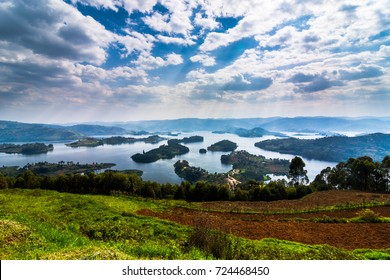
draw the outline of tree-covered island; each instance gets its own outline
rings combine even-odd
[[[178,143],[182,143],[186,144],[191,143],[204,142],[204,137],[202,136],[191,136],[189,137],[185,137],[181,139],[172,139],[169,141],[173,141]]]
[[[178,143],[176,139],[171,139],[173,140],[168,140],[168,141],[167,145],[161,145],[159,148],[153,149],[147,152],[139,153],[135,154],[131,157],[135,162],[140,163],[149,163],[154,162],[160,159],[171,159],[178,155],[180,155],[185,154],[189,152],[189,148]]]
[[[78,140],[78,141],[67,144],[66,145],[66,146],[74,148],[79,147],[95,147],[105,145],[112,145],[131,144],[137,142],[143,142],[153,144],[155,144],[161,141],[165,140],[165,138],[163,138],[157,135],[153,135],[148,137],[142,138],[137,138],[129,137],[115,136],[101,139],[95,138],[90,137]]]
[[[28,143],[26,144],[20,144],[22,145],[16,144],[0,144],[0,152],[4,153],[13,154],[11,153],[28,154],[33,154],[46,153],[54,150],[54,148],[52,144],[47,145],[43,143]]]
[[[222,140],[218,142],[217,142],[208,147],[207,148],[208,151],[214,151],[229,152],[233,151],[238,148],[237,144],[229,140]]]
[[[38,175],[53,176],[63,174],[76,174],[85,173],[85,174],[111,168],[117,164],[111,163],[89,163],[83,164],[78,162],[68,161],[59,161],[58,163],[40,162],[34,163],[30,163],[20,168],[18,166],[6,167],[0,167],[0,173],[7,175],[13,176],[24,173],[28,170]],[[142,171],[134,170],[133,174],[134,173],[140,176],[142,175]]]

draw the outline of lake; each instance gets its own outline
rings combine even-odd
[[[229,171],[233,166],[220,163],[220,158],[222,154],[229,154],[222,152],[208,152],[205,154],[199,154],[199,148],[206,148],[212,144],[221,140],[227,139],[238,144],[238,150],[245,150],[252,154],[265,156],[267,158],[278,158],[291,160],[295,155],[282,154],[263,150],[254,146],[254,143],[264,140],[277,138],[270,136],[251,138],[245,138],[230,134],[214,134],[208,131],[198,131],[189,133],[181,133],[177,136],[159,135],[166,138],[180,138],[198,135],[204,137],[204,142],[200,143],[194,143],[184,144],[191,150],[187,154],[179,156],[169,160],[162,160],[152,163],[143,164],[134,162],[131,158],[132,154],[145,152],[167,143],[163,141],[157,144],[149,144],[141,142],[137,142],[133,144],[111,145],[107,145],[95,147],[86,147],[72,148],[64,145],[70,141],[44,142],[47,144],[53,144],[55,150],[46,154],[31,155],[11,154],[0,153],[0,166],[18,166],[22,167],[28,163],[45,162],[56,163],[60,161],[70,161],[82,163],[103,162],[117,164],[112,169],[122,170],[127,169],[138,169],[143,171],[143,180],[147,180],[156,181],[160,183],[180,183],[182,180],[174,172],[173,164],[178,160],[187,160],[193,166],[201,167],[212,173],[216,172],[219,173]],[[320,171],[328,166],[333,167],[338,163],[306,159],[302,157],[306,165],[309,179],[313,180]],[[311,134],[297,136],[304,139],[319,137]],[[134,137],[131,134],[126,137]]]

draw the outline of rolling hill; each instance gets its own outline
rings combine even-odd
[[[255,146],[265,150],[268,150],[282,153],[299,155],[307,158],[335,162],[345,161],[351,158],[355,158],[363,156],[369,156],[376,161],[382,161],[385,156],[390,154],[390,134],[375,133],[362,136],[353,137],[337,136],[314,139],[309,140],[305,139],[290,138],[286,139],[276,139],[263,141],[255,143]]]

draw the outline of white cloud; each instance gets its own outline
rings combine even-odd
[[[121,5],[121,1],[117,0],[71,0],[71,3],[75,4],[78,2],[84,5],[89,5],[98,8],[102,7],[105,9],[110,9],[116,11],[118,10],[117,6]]]
[[[173,53],[167,55],[165,59],[164,59],[160,57],[155,57],[149,54],[145,53],[142,53],[134,63],[136,65],[141,69],[146,70],[150,70],[158,68],[165,67],[171,65],[178,65],[184,62],[182,58],[181,55],[180,55]]]
[[[124,49],[122,50],[123,54],[124,57],[128,56],[134,52],[135,51],[139,51],[143,53],[148,53],[152,50],[154,43],[156,40],[152,35],[146,34],[142,34],[138,32],[125,29],[124,31],[128,34],[124,36],[115,35],[115,39],[116,41],[124,46]]]
[[[178,65],[182,63],[183,63],[183,61],[182,56],[174,53],[170,53],[172,54],[167,55],[167,57],[166,61],[167,65]]]
[[[151,13],[152,15],[144,17],[143,20],[147,25],[157,31],[162,32],[166,32],[170,34],[180,34],[186,37],[190,37],[190,33],[193,28],[190,17],[192,16],[192,10],[193,6],[190,5],[190,3],[177,0],[160,0],[161,4],[165,6],[169,10],[169,14],[162,14],[158,12]]]
[[[189,59],[193,62],[198,62],[205,66],[214,66],[216,63],[215,58],[205,54],[201,54],[193,56]]]
[[[194,22],[196,25],[201,26],[203,30],[213,30],[219,27],[221,25],[212,17],[203,17],[201,13],[197,13],[195,17]]]
[[[157,39],[161,42],[167,44],[174,44],[186,46],[193,45],[196,43],[191,39],[189,38],[183,39],[185,38],[175,37],[170,37],[161,35],[157,35]]]
[[[141,11],[142,12],[148,12],[152,11],[153,6],[155,6],[156,5],[158,1],[156,0],[123,0],[120,2],[123,2],[123,6],[128,12],[130,14],[135,10]]]

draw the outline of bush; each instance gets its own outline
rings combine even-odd
[[[237,255],[236,248],[236,243],[234,237],[230,236],[227,234],[219,230],[212,230],[205,227],[196,227],[192,232],[189,237],[189,248],[193,247],[198,248],[207,254],[211,255],[217,259],[240,259]]]
[[[373,210],[369,209],[365,209],[358,211],[356,214],[358,215],[358,219],[363,222],[373,223],[380,222],[381,222],[380,217],[379,219],[379,214],[375,213]]]

